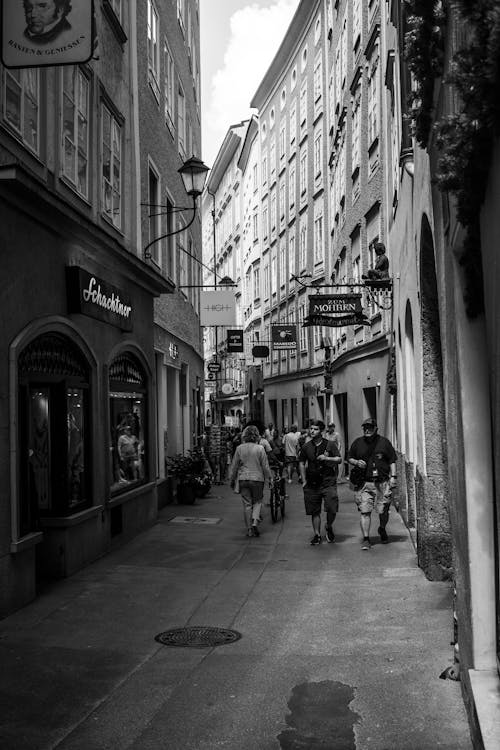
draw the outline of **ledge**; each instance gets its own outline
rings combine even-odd
[[[40,519],[40,524],[45,528],[64,528],[76,526],[101,513],[103,509],[104,505],[99,505],[97,506],[93,506],[82,511],[68,516],[46,517]]]
[[[32,548],[43,541],[43,532],[35,532],[22,537],[16,541],[12,541],[10,545],[10,552],[14,554],[19,553]]]
[[[500,746],[500,680],[496,670],[469,670],[469,674],[477,718],[484,750],[497,750]]]
[[[107,506],[109,509],[125,503],[151,491],[156,486],[156,482],[149,482],[149,483],[142,485],[120,494],[109,499]]]

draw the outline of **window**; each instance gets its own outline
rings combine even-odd
[[[301,351],[307,351],[307,328],[302,325],[306,316],[306,301],[300,301],[298,307],[299,338],[299,345]]]
[[[295,233],[290,233],[288,240],[288,248],[289,270],[289,276],[294,276],[296,272],[295,265],[296,267],[295,249]]]
[[[301,69],[302,73],[305,69],[307,64],[307,46],[303,49],[301,57]]]
[[[378,64],[379,60],[378,51],[378,43],[375,47],[370,63],[368,77],[368,90],[367,94],[368,102],[368,145],[371,146],[374,140],[378,137],[379,129],[378,104]]]
[[[297,70],[296,65],[292,70],[291,74],[290,83],[290,90],[293,91],[296,85],[297,81]]]
[[[37,69],[30,68],[15,70],[4,70],[5,78],[3,109],[3,116],[6,123],[12,127],[22,142],[37,154],[39,151],[39,74]]]
[[[305,80],[301,87],[300,94],[299,113],[300,127],[301,131],[305,128],[307,120],[307,80]]]
[[[271,235],[276,232],[277,222],[277,207],[276,192],[274,188],[271,197],[271,217],[270,215],[271,221]]]
[[[149,217],[148,225],[149,233],[148,242],[151,242],[161,235],[161,215],[162,209],[159,204],[161,203],[160,196],[160,190],[158,174],[151,164],[149,167],[148,197],[149,207],[148,206]],[[162,240],[152,243],[150,250],[152,257],[159,266],[162,267]]]
[[[318,130],[315,134],[314,141],[314,172],[315,178],[320,177],[322,172],[322,131]]]
[[[295,144],[297,127],[297,122],[296,101],[294,100],[290,107],[289,118],[289,131],[290,145],[292,146]]]
[[[315,45],[317,45],[320,39],[321,35],[321,18],[322,17],[318,16],[315,22],[314,33],[314,41]]]
[[[280,225],[284,221],[285,217],[285,182],[281,180],[279,188],[279,205]]]
[[[267,199],[266,201],[263,205],[262,210],[262,225],[263,235],[262,235],[264,240],[267,239],[268,235],[268,220],[269,222],[268,214],[268,210]]]
[[[37,530],[39,517],[70,515],[91,504],[91,469],[89,464],[91,432],[89,420],[89,369],[80,351],[69,337],[59,334],[48,333],[36,338],[20,353],[18,361],[19,399],[21,418],[19,422],[20,460],[20,487],[19,532],[21,536]]]
[[[276,251],[273,251],[271,258],[271,291],[274,295],[277,291],[277,262]]]
[[[274,139],[270,146],[270,172],[271,184],[275,180],[276,176],[276,148]]]
[[[299,184],[300,194],[303,195],[307,192],[307,149],[303,148],[300,154],[299,171]]]
[[[63,141],[62,172],[65,178],[69,180],[79,193],[84,197],[88,197],[88,155],[89,149],[88,140],[89,84],[87,79],[77,66],[64,66],[62,74],[62,137]]]
[[[121,228],[122,221],[121,200],[121,153],[122,149],[121,142],[122,136],[120,124],[108,108],[102,104],[102,192],[103,212],[116,228]]]
[[[177,18],[183,34],[185,33],[185,0],[177,0]]]
[[[280,163],[282,159],[283,160],[286,154],[286,132],[285,121],[280,125],[279,142],[279,149]]]
[[[253,213],[252,220],[252,229],[253,235],[252,233],[253,240],[254,242],[258,240],[258,214],[256,211]]]
[[[282,110],[284,107],[286,103],[286,90],[287,89],[283,88],[281,93],[280,100],[280,109]]]
[[[361,34],[362,27],[361,10],[361,0],[353,0],[353,31],[352,36],[353,48],[356,52],[360,46]]]
[[[253,285],[254,299],[260,299],[260,269],[257,267],[254,268],[253,277]]]
[[[323,262],[323,213],[322,206],[315,206],[314,229],[314,262],[317,264]]]
[[[180,83],[179,82],[177,104],[178,108],[177,113],[177,124],[178,146],[178,150],[181,157],[184,161],[186,157],[186,105],[184,92]]]
[[[315,103],[322,98],[322,64],[321,57],[319,57],[315,65],[314,70],[313,89],[314,95],[314,99]]]
[[[290,166],[289,175],[289,208],[292,209],[295,205],[296,181],[296,172],[295,163]]]
[[[352,174],[360,167],[360,141],[361,119],[361,85],[358,85],[354,93],[352,104],[352,115],[351,119],[352,135]]]
[[[281,243],[279,250],[279,263],[280,285],[282,287],[284,287],[286,283],[286,247],[285,243]]]
[[[268,299],[270,290],[269,287],[269,263],[267,257],[264,262],[263,269],[263,291],[264,299]]]
[[[152,1],[148,0],[147,9],[147,29],[148,43],[147,47],[148,53],[148,79],[150,84],[157,99],[159,100],[159,20],[158,13]]]
[[[306,268],[307,264],[307,218],[303,217],[300,224],[299,245],[299,267],[298,269],[299,273]]]
[[[126,490],[131,486],[143,483],[147,477],[146,457],[147,453],[146,436],[146,379],[142,366],[132,354],[127,353],[120,356],[112,362],[109,368],[110,430],[110,453],[111,493],[114,494]]]
[[[108,1],[112,8],[118,20],[122,23],[122,0],[108,0]]]
[[[270,124],[270,128],[271,130],[274,126],[275,122],[275,112],[274,107],[273,107],[270,112],[270,116],[269,120]]]
[[[175,91],[175,76],[174,61],[166,42],[164,43],[164,86],[165,108],[165,122],[173,134],[174,128]]]

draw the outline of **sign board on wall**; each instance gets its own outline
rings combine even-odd
[[[228,352],[244,352],[243,329],[231,329],[227,331],[227,348]]]
[[[297,348],[297,325],[284,325],[280,324],[271,326],[271,332],[272,348],[275,350],[292,350]]]
[[[2,34],[1,43],[2,63],[9,68],[30,68],[85,63],[92,57],[94,44],[94,17],[93,0],[85,2],[53,2],[41,2],[37,0],[2,0]]]
[[[323,295],[309,296],[309,315],[352,315],[361,313],[362,309],[361,300],[361,294],[357,293],[345,294]]]
[[[236,302],[234,292],[226,290],[217,290],[213,291],[201,291],[200,296],[200,322],[202,326],[221,326],[234,325],[236,321]]]
[[[133,326],[133,308],[129,298],[121,289],[89,273],[85,270],[76,266],[66,267],[68,313],[78,313],[89,316],[127,331],[131,331]]]

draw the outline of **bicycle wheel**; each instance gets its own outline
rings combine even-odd
[[[272,522],[274,523],[277,521],[278,513],[278,504],[279,500],[276,489],[273,485],[270,491],[270,509]]]
[[[286,495],[281,493],[280,492],[279,501],[280,499],[280,505],[281,515],[282,521],[285,517],[285,503]]]

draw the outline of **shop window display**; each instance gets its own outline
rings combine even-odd
[[[132,355],[124,355],[114,362],[110,369],[110,382],[111,472],[112,479],[111,492],[116,493],[142,483],[147,479],[145,456],[145,421],[146,407],[145,378],[141,367]]]

